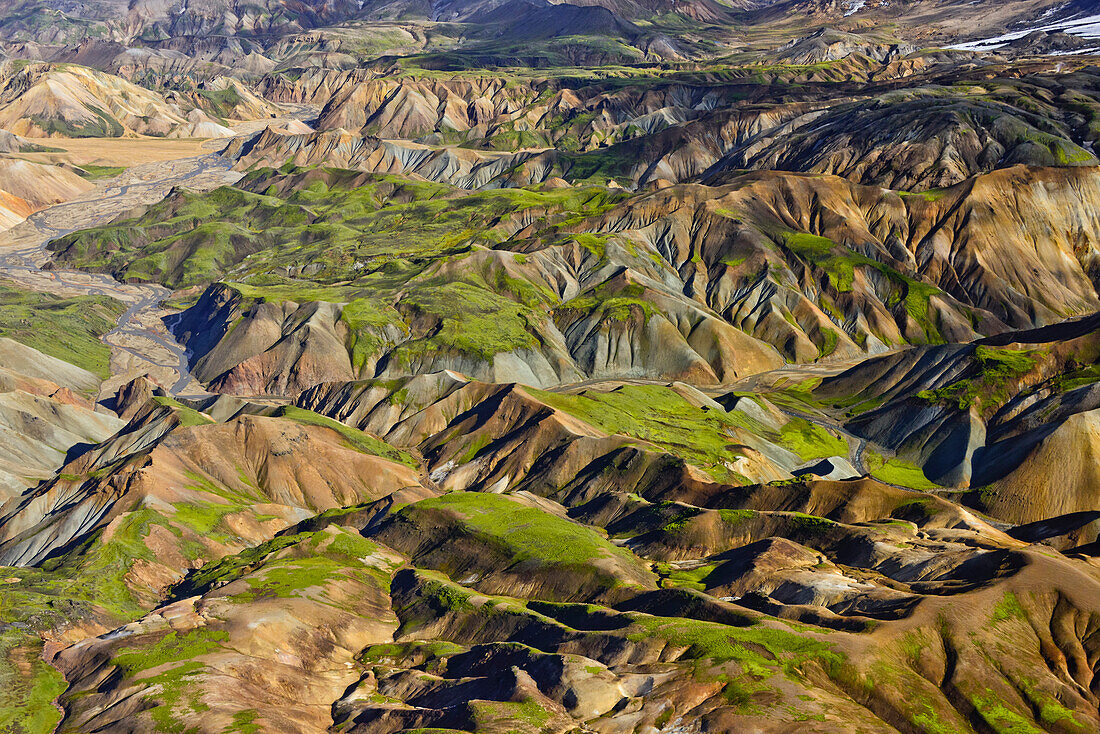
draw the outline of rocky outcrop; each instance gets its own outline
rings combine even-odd
[[[805,171],[838,175],[857,182],[910,191],[923,191],[955,185],[976,174],[1021,163],[1032,165],[1096,166],[1097,160],[1093,154],[1073,141],[1073,135],[1067,129],[1054,134],[1035,128],[1027,116],[1008,105],[962,99],[918,90],[881,96],[873,101],[838,105],[808,120],[798,120],[788,134],[763,137],[730,152],[714,169],[764,169]]]

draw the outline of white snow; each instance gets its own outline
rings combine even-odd
[[[1059,31],[1089,39],[1100,39],[1100,13],[1087,16],[1077,16],[1065,19],[1048,24],[1040,25],[994,37],[954,45],[947,47],[956,50],[968,50],[977,51],[998,49],[1015,40],[1022,38],[1035,31]]]

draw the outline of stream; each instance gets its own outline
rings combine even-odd
[[[186,350],[167,329],[162,320],[166,312],[162,305],[172,292],[156,284],[123,283],[106,274],[43,267],[51,260],[46,247],[53,240],[71,232],[110,222],[131,209],[160,201],[176,186],[204,192],[236,181],[243,175],[231,169],[231,163],[217,154],[135,165],[116,177],[99,183],[95,189],[77,198],[37,212],[19,225],[0,233],[0,278],[13,281],[19,286],[62,296],[101,295],[117,299],[127,306],[114,328],[101,338],[111,349],[111,375],[100,394],[107,394],[132,377],[146,372],[173,396],[207,393],[190,373]]]

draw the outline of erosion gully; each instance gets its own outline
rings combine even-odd
[[[163,318],[166,314],[163,304],[170,294],[169,289],[153,284],[122,283],[109,275],[43,267],[51,261],[46,247],[52,240],[74,231],[107,223],[135,207],[155,203],[176,187],[204,191],[236,182],[242,174],[232,170],[230,162],[215,153],[196,157],[149,163],[130,168],[119,176],[99,183],[96,188],[78,198],[40,211],[18,225],[0,234],[0,277],[25,288],[70,297],[81,295],[105,295],[116,299],[128,306],[115,327],[101,338],[111,349],[111,377],[104,385],[100,395],[107,395],[121,383],[139,374],[148,373],[173,396],[206,394],[189,372],[187,351],[164,326]]]

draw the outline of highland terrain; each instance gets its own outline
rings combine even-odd
[[[595,0],[117,1],[0,0],[0,732],[578,733],[835,732],[1014,734],[1100,732],[1100,87],[1100,16],[1086,0]]]

